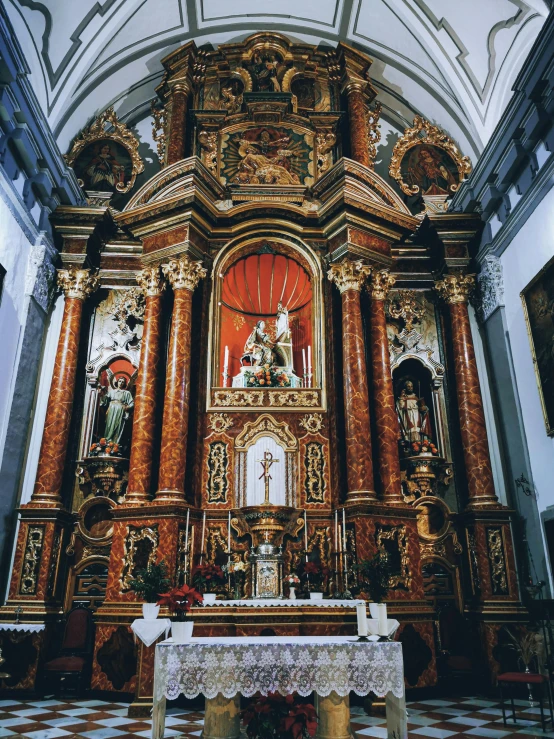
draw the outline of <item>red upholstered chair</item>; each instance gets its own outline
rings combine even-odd
[[[501,705],[504,725],[507,725],[504,703],[504,690],[508,691],[511,704],[512,716],[515,725],[516,717],[514,703],[514,694],[515,690],[518,685],[525,685],[530,686],[529,690],[536,686],[539,690],[539,698],[542,730],[545,731],[545,726],[548,721],[554,726],[554,720],[550,681],[548,676],[538,673],[514,672],[507,672],[499,675],[497,679],[500,688],[501,698]],[[543,699],[546,693],[549,708],[550,718],[545,719],[543,708]]]
[[[43,670],[44,684],[47,690],[64,696],[69,695],[81,696],[88,684],[90,678],[92,659],[94,628],[91,611],[84,604],[78,604],[68,614],[65,627],[63,640],[59,655],[45,664]]]

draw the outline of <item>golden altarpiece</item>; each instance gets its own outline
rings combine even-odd
[[[390,614],[400,620],[408,688],[430,686],[437,682],[437,613],[447,604],[468,616],[474,661],[492,673],[498,668],[493,653],[501,624],[524,618],[517,586],[509,510],[499,504],[494,489],[482,401],[468,317],[468,301],[473,285],[469,250],[480,224],[478,217],[446,211],[444,190],[433,184],[425,192],[426,215],[415,214],[400,192],[414,195],[414,162],[406,185],[398,162],[421,133],[430,143],[438,130],[419,119],[396,150],[390,167],[403,190],[374,172],[380,106],[370,78],[371,59],[344,44],[334,49],[295,44],[279,34],[264,33],[208,52],[188,43],[164,59],[165,74],[152,110],[161,168],[117,210],[98,192],[88,192],[88,207],[58,207],[52,219],[60,244],[60,280],[65,306],[33,499],[22,507],[9,599],[0,616],[9,621],[19,607],[25,620],[47,621],[45,636],[33,642],[26,674],[10,687],[31,687],[60,613],[80,601],[94,608],[96,624],[92,689],[136,694],[135,711],[152,696],[153,648],[135,647],[129,625],[142,608],[128,586],[135,570],[163,557],[177,583],[188,580],[198,561],[224,564],[229,556],[252,568],[252,547],[268,544],[286,575],[306,556],[328,567],[325,594],[340,597],[356,583],[355,563],[386,550],[393,568],[388,599]],[[252,608],[237,606],[194,609],[195,634],[354,634],[355,611],[346,607]],[[252,579],[245,576],[239,597],[251,597]],[[260,463],[272,459],[268,490]],[[469,162],[457,155],[461,176]],[[110,159],[109,145],[97,155]]]

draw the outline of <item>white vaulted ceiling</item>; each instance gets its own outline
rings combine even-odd
[[[514,80],[548,12],[548,0],[273,0],[47,0],[7,0],[7,9],[31,69],[33,85],[62,150],[66,151],[72,138],[97,114],[113,103],[120,117],[132,122],[144,117],[162,75],[161,57],[192,38],[199,46],[240,40],[259,30],[275,30],[302,41],[335,45],[340,39],[370,54],[374,61],[371,71],[390,128],[398,130],[411,123],[416,113],[444,127],[474,161],[497,123],[509,99]]]

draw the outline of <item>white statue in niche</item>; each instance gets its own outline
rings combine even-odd
[[[288,310],[280,301],[277,306],[276,329],[276,342],[274,348],[274,353],[278,358],[281,365],[293,370],[293,352],[292,339],[289,322],[289,315]]]

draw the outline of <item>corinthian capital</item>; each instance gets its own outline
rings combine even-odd
[[[341,294],[348,290],[352,290],[361,291],[364,282],[368,278],[372,271],[371,267],[360,261],[353,261],[346,259],[338,264],[332,264],[327,273],[328,279],[336,284]]]
[[[475,286],[475,276],[463,274],[451,274],[445,275],[444,279],[435,283],[435,288],[441,297],[449,304],[464,303],[468,302],[469,297]]]
[[[97,274],[94,270],[69,268],[69,270],[59,270],[57,278],[58,287],[64,292],[66,298],[75,298],[84,300],[99,288],[99,280]]]
[[[147,267],[137,274],[136,281],[143,290],[146,296],[153,297],[159,296],[164,290],[166,286],[166,283],[160,271],[159,265],[155,267]]]
[[[164,275],[169,281],[174,290],[185,288],[193,292],[197,286],[200,280],[206,276],[207,270],[202,266],[201,262],[192,260],[186,254],[179,259],[170,260],[168,264],[162,266],[162,271]]]
[[[374,271],[368,284],[368,290],[373,300],[386,300],[389,291],[397,280],[390,274],[389,270],[384,269],[377,272]]]

